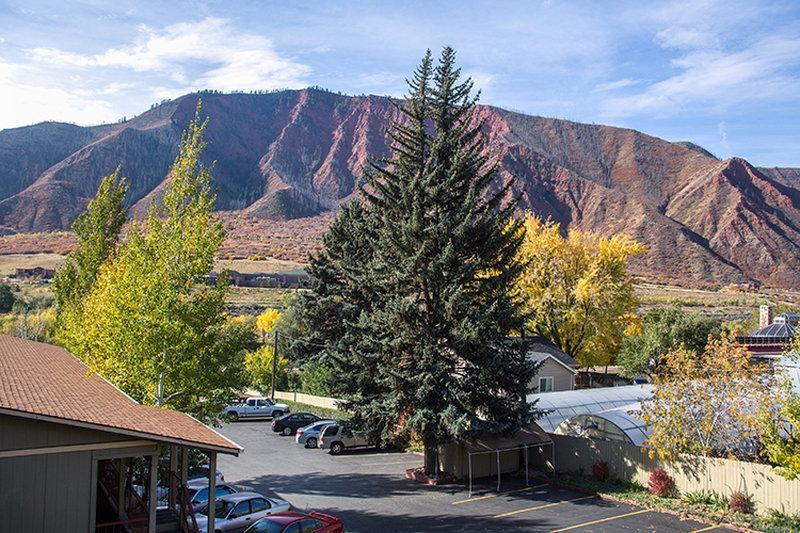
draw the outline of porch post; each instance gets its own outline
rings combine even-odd
[[[472,483],[473,479],[472,474],[472,464],[471,460],[472,456],[472,453],[468,453],[468,458],[469,480],[469,496],[467,497],[471,498],[472,492]]]
[[[118,508],[118,514],[121,520],[127,518],[126,515],[125,492],[127,479],[127,458],[120,458],[118,461],[118,492],[117,496]]]
[[[170,447],[170,457],[169,490],[169,499],[168,504],[170,509],[174,510],[176,506],[177,497],[176,493],[177,485],[176,481],[177,477],[178,455],[178,448],[175,444]]]
[[[188,463],[189,459],[188,454],[188,448],[184,446],[180,447],[181,453],[181,470],[180,474],[181,490],[183,491],[186,489],[188,481]],[[185,518],[188,517],[189,509],[183,507],[189,498],[187,492],[181,500],[181,524],[183,524]]]
[[[148,498],[149,516],[148,533],[156,533],[157,504],[158,498],[157,492],[158,470],[158,464],[159,454],[157,453],[150,456],[149,473],[149,489]]]
[[[209,502],[207,518],[208,518],[207,525],[207,529],[208,533],[214,533],[215,529],[216,485],[216,473],[217,461],[216,452],[208,451],[209,459]]]
[[[500,466],[500,453],[499,448],[497,451],[496,449],[497,467],[498,468],[497,475],[498,480],[497,483],[497,492],[501,491],[500,490],[501,479]]]
[[[527,445],[526,445],[524,449],[525,455],[526,478],[526,486],[530,485],[529,484],[529,449]]]

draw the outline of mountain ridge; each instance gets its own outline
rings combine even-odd
[[[209,116],[205,162],[217,161],[214,174],[219,191],[218,208],[224,212],[233,239],[253,240],[251,228],[257,226],[270,237],[270,225],[307,231],[317,222],[325,225],[340,204],[355,195],[366,161],[388,154],[385,128],[398,112],[385,96],[344,96],[314,88],[259,94],[191,94],[166,102],[124,123],[85,127],[50,122],[0,132],[0,226],[18,232],[65,230],[93,195],[100,179],[121,164],[123,174],[130,179],[129,203],[140,212],[163,188],[182,130],[193,116],[198,98],[203,99],[203,113]],[[484,122],[489,149],[501,159],[496,187],[510,182],[523,207],[570,227],[605,234],[623,231],[644,242],[650,251],[633,265],[635,273],[652,279],[675,280],[698,284],[759,283],[783,287],[800,287],[800,168],[756,168],[741,157],[720,160],[701,147],[689,142],[670,142],[635,130],[521,114],[490,106],[479,106],[477,113]]]

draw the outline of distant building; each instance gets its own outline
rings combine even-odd
[[[781,359],[791,344],[800,320],[800,315],[793,313],[783,313],[773,318],[771,305],[761,305],[759,311],[759,328],[748,335],[737,338],[737,342],[747,347],[748,351],[755,357],[773,360]]]
[[[49,280],[53,279],[56,271],[53,269],[49,269],[41,267],[36,267],[32,268],[16,268],[16,278],[21,281],[36,281]]]
[[[574,359],[558,347],[541,336],[525,338],[525,348],[529,359],[541,363],[539,371],[530,384],[530,388],[535,392],[550,392],[571,390],[575,389],[575,380],[579,365]]]
[[[228,270],[226,273],[232,285],[240,287],[269,288],[278,288],[297,289],[307,287],[310,283],[312,277],[303,271],[295,271],[275,273],[243,273],[233,270]],[[211,284],[215,283],[219,277],[219,273],[213,272],[204,277],[206,282]]]

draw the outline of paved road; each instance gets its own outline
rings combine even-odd
[[[705,525],[673,516],[606,501],[586,494],[542,484],[527,487],[511,479],[505,481],[500,494],[493,492],[494,487],[476,491],[470,498],[462,486],[432,488],[404,479],[404,469],[421,465],[421,455],[370,451],[353,452],[336,457],[319,450],[308,450],[294,443],[294,439],[273,434],[268,421],[249,421],[229,424],[222,428],[222,433],[242,445],[246,450],[239,458],[220,456],[219,463],[227,481],[288,500],[296,508],[317,510],[336,515],[342,519],[348,532],[382,532],[567,531],[586,532],[619,531],[632,532],[713,530]]]

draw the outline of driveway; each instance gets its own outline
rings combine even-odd
[[[411,453],[367,451],[350,452],[334,457],[321,450],[308,450],[294,443],[294,437],[282,437],[272,432],[269,421],[245,421],[225,425],[221,432],[244,447],[245,451],[239,458],[219,455],[219,465],[227,481],[288,500],[295,508],[322,511],[342,518],[347,532],[381,532],[568,531],[624,531],[629,532],[721,530],[690,520],[603,500],[591,495],[540,483],[533,483],[528,487],[514,479],[503,480],[502,490],[498,495],[492,487],[478,488],[470,498],[463,486],[429,487],[404,479],[404,469],[421,465],[422,457]]]

